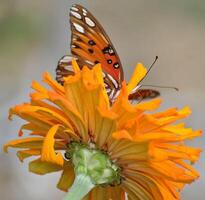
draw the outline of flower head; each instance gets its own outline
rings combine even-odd
[[[14,114],[27,121],[20,129],[19,136],[22,136],[24,129],[28,131],[31,136],[8,142],[4,147],[5,151],[10,147],[22,149],[17,151],[17,155],[21,161],[31,156],[37,158],[29,163],[29,170],[34,173],[43,175],[51,172],[62,171],[61,177],[57,185],[59,189],[66,191],[70,188],[72,184],[77,184],[78,180],[82,180],[90,182],[90,188],[86,189],[88,193],[85,199],[98,199],[107,200],[109,199],[124,200],[127,193],[129,200],[169,200],[176,200],[180,199],[179,192],[185,185],[197,179],[199,175],[187,161],[194,163],[198,159],[201,149],[188,146],[183,142],[201,135],[201,130],[194,131],[190,128],[185,128],[184,123],[174,124],[173,123],[188,116],[191,112],[188,106],[180,110],[173,108],[160,112],[151,112],[159,107],[161,100],[157,99],[133,105],[129,103],[128,96],[129,94],[146,74],[146,69],[142,64],[138,64],[133,76],[128,84],[123,81],[120,93],[115,102],[111,106],[104,85],[100,64],[97,64],[93,69],[89,69],[85,65],[81,71],[74,60],[73,65],[75,74],[66,78],[63,86],[54,81],[48,73],[45,73],[43,81],[51,88],[47,89],[34,80],[31,87],[35,90],[30,96],[32,101],[14,107],[10,109],[10,119]]]

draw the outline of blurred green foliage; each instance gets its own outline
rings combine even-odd
[[[38,36],[38,29],[35,22],[27,15],[23,15],[16,13],[18,14],[13,14],[5,16],[1,19],[0,24],[0,40],[1,46],[0,50],[1,52],[1,56],[5,56],[8,54],[12,54],[18,56],[23,51],[27,48],[29,47],[37,40]]]
[[[170,9],[177,10],[178,10],[182,17],[183,14],[186,17],[190,18],[192,20],[196,20],[194,21],[200,23],[203,21],[204,23],[205,15],[205,1],[203,0],[160,0],[161,3],[166,7]]]
[[[31,9],[24,8],[20,10],[17,5],[19,5],[16,1],[16,5],[13,0],[11,1],[5,2],[3,8],[2,8],[0,4],[0,66],[1,82],[8,82],[9,79],[9,84],[15,83],[15,85],[19,85],[22,77],[21,76],[23,69],[27,66],[23,64],[29,57],[35,49],[40,43],[44,37],[44,27],[42,27],[43,22],[41,19],[40,11],[36,16],[35,12],[31,12]],[[7,87],[7,92],[5,92],[1,95],[0,100],[1,104],[7,101],[8,97],[11,98],[12,95],[16,93],[14,87]],[[0,90],[3,91],[5,90],[5,84],[0,84]]]
[[[1,26],[0,33],[1,37],[0,40],[1,42],[7,40],[7,39],[10,40],[11,38],[16,41],[18,41],[20,40],[21,42],[29,37],[33,35],[35,35],[35,29],[33,26],[33,24],[31,24],[29,19],[28,16],[25,16],[19,15],[18,14],[16,15],[5,16],[3,20],[1,20],[0,25]]]

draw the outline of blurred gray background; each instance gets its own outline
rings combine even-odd
[[[87,1],[53,0],[0,0],[0,114],[0,141],[1,145],[10,139],[16,138],[18,129],[23,122],[19,119],[14,119],[12,123],[7,120],[8,107],[28,100],[29,87],[33,79],[41,81],[41,74],[46,70],[53,74],[58,60],[62,56],[69,53],[70,31],[68,20],[68,10],[73,3],[80,3],[90,10],[102,24],[113,42],[119,54],[124,67],[126,78],[129,78],[137,62],[143,62],[146,66],[150,65],[157,54],[160,59],[144,82],[145,84],[168,85],[176,86],[181,90],[177,92],[166,89],[160,90],[164,101],[162,108],[189,105],[194,113],[186,121],[189,127],[205,129],[204,115],[205,111],[205,94],[204,90],[205,80],[205,0],[131,0],[127,1],[121,0],[91,0]],[[22,165],[15,156],[15,151],[11,150],[9,156],[1,151],[0,156],[0,200],[48,200],[62,199],[64,193],[56,189],[55,185],[59,177],[59,173],[42,176],[38,176],[28,172],[26,161]],[[203,154],[195,167],[201,174],[201,178],[191,185],[186,187],[182,194],[184,200],[190,200],[194,199],[201,200],[205,199],[205,158]],[[192,144],[203,148],[205,144],[205,138],[203,137],[195,140]]]

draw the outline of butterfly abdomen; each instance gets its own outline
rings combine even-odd
[[[129,100],[142,100],[147,99],[154,98],[160,95],[160,94],[157,90],[147,89],[140,89],[135,92],[129,95]]]

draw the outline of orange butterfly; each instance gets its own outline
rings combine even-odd
[[[71,62],[74,57],[76,59],[80,67],[86,65],[91,68],[97,63],[101,63],[103,71],[103,75],[104,79],[105,87],[111,102],[113,102],[119,93],[121,86],[121,84],[124,79],[123,69],[118,55],[115,49],[108,36],[101,25],[91,13],[86,9],[80,5],[72,5],[70,12],[70,20],[72,36],[71,37],[71,50],[72,56],[67,55],[62,57],[58,63],[56,71],[56,78],[59,83],[63,84],[63,78],[70,75],[74,74],[72,67]],[[158,91],[150,89],[139,89],[139,86],[138,89],[128,96],[130,100],[142,100],[148,98],[153,98],[159,95]]]

